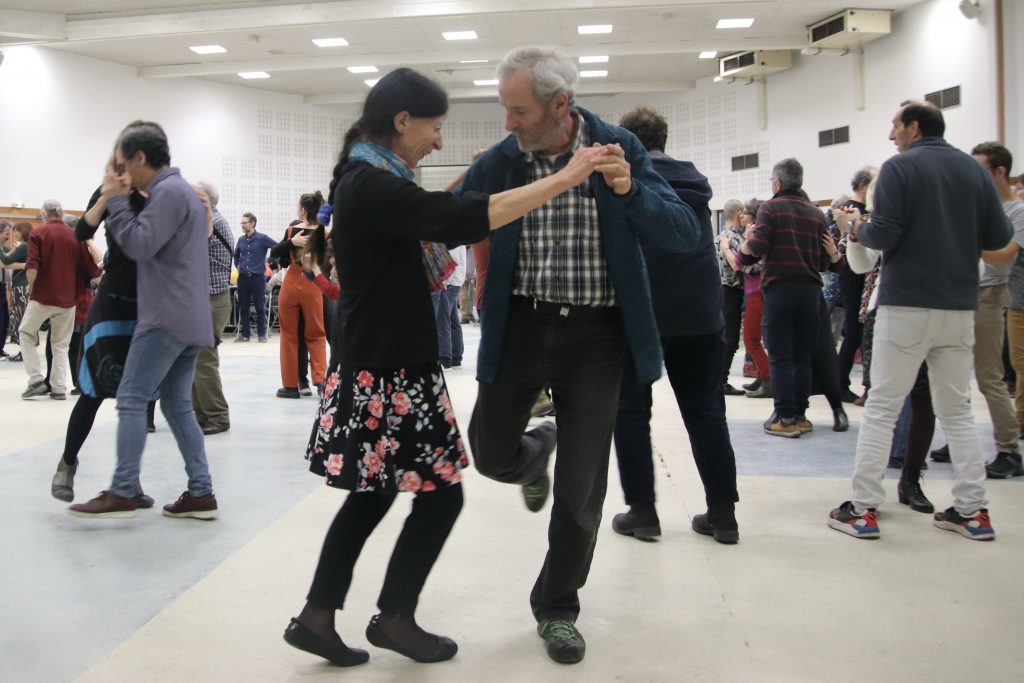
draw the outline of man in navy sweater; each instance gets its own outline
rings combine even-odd
[[[844,262],[833,243],[823,214],[807,197],[803,190],[803,167],[797,160],[789,158],[774,165],[771,178],[773,197],[762,204],[757,213],[753,234],[741,246],[737,258],[743,266],[762,260],[762,288],[764,303],[762,330],[769,357],[777,418],[764,426],[766,434],[797,439],[814,428],[805,415],[812,384],[811,360],[818,334],[823,282],[820,273],[827,270],[838,271]]]
[[[722,293],[708,203],[713,193],[707,179],[691,162],[676,160],[664,153],[668,130],[666,120],[653,109],[641,107],[625,115],[619,125],[635,134],[650,154],[653,167],[697,215],[701,228],[698,246],[690,252],[669,252],[641,238],[667,374],[687,431],[697,467],[704,485],[708,512],[693,517],[692,528],[699,533],[713,536],[718,542],[730,544],[738,542],[738,528],[734,512],[737,495],[735,458],[726,420],[722,381],[725,343],[723,335]],[[614,436],[620,479],[629,511],[615,515],[611,523],[615,532],[645,540],[661,534],[655,504],[654,470],[650,431],[652,396],[651,383],[640,383],[631,354],[626,358]]]
[[[929,103],[907,102],[896,113],[890,135],[900,153],[883,164],[876,186],[871,221],[859,225],[855,220],[849,238],[882,252],[882,268],[873,341],[872,384],[857,444],[852,498],[830,512],[828,526],[858,538],[879,538],[877,508],[884,500],[883,478],[897,416],[923,361],[927,361],[935,412],[947,437],[955,475],[953,507],[935,514],[934,525],[975,540],[993,540],[995,536],[985,505],[985,464],[970,405],[970,386],[981,252],[1001,249],[1013,235],[991,177],[972,157],[948,144],[942,137],[946,128],[941,111]]]

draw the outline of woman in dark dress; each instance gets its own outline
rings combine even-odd
[[[334,215],[331,238],[340,281],[339,321],[343,321],[338,356],[329,370],[307,454],[312,472],[324,476],[328,485],[351,490],[328,531],[306,604],[284,633],[287,643],[344,667],[368,661],[367,652],[348,648],[334,630],[335,611],[342,608],[356,560],[365,542],[402,490],[417,496],[393,551],[378,601],[380,613],[372,618],[365,634],[370,643],[422,662],[446,661],[458,651],[453,640],[424,631],[413,619],[419,595],[463,504],[460,470],[468,464],[440,366],[430,290],[444,279],[435,242],[473,243],[591,176],[610,149],[599,147],[580,149],[563,170],[533,184],[498,194],[426,192],[412,181],[413,170],[423,157],[442,146],[441,129],[448,106],[446,94],[437,84],[410,69],[399,69],[382,78],[368,94],[360,121],[348,132],[330,188]]]
[[[108,231],[106,235],[107,249],[103,276],[84,322],[78,367],[73,368],[81,392],[69,418],[64,450],[51,483],[51,496],[69,503],[74,500],[74,480],[78,465],[78,455],[93,426],[98,411],[104,399],[115,397],[137,317],[136,300],[136,264],[123,253]],[[76,237],[81,241],[91,240],[106,216],[106,203],[98,188],[89,201],[86,212],[75,225]],[[137,191],[128,196],[132,209],[137,215],[145,205],[145,197]],[[154,499],[144,494],[140,485],[135,499],[139,508],[152,508]],[[154,419],[155,401],[150,401],[147,412],[147,429],[155,432]]]

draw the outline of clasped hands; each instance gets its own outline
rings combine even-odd
[[[623,195],[628,194],[632,188],[631,169],[630,163],[626,160],[624,151],[618,143],[603,145],[595,142],[591,147],[582,147],[578,149],[562,171],[567,174],[573,182],[573,186],[580,184],[593,173],[600,173],[607,184],[616,195]]]

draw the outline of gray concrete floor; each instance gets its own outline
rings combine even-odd
[[[286,681],[325,677],[364,681],[679,681],[1012,681],[1020,678],[1016,646],[1024,619],[1019,569],[1024,565],[1022,480],[989,483],[996,543],[978,544],[932,527],[929,518],[896,504],[894,481],[882,517],[883,538],[872,542],[853,539],[825,527],[827,511],[847,497],[860,408],[850,407],[851,433],[833,434],[827,405],[816,397],[809,415],[818,429],[800,440],[772,439],[759,431],[770,402],[729,397],[728,408],[739,472],[741,544],[724,547],[689,530],[689,517],[704,510],[702,490],[667,381],[655,385],[654,437],[663,538],[645,544],[611,532],[610,517],[623,509],[615,468],[611,471],[604,523],[578,626],[588,640],[588,657],[576,667],[550,663],[536,634],[526,598],[544,556],[547,510],[533,516],[523,508],[518,491],[467,471],[465,509],[423,595],[418,618],[425,627],[450,635],[461,644],[457,658],[444,664],[420,665],[372,647],[368,666],[339,671],[285,645],[280,634],[303,601],[325,530],[344,495],[307,472],[303,454],[315,411],[315,400],[279,401],[278,345],[222,345],[222,373],[232,412],[232,430],[206,439],[221,515],[214,523],[163,518],[156,509],[131,520],[107,521],[74,519],[48,492],[73,401],[20,400],[25,378],[21,364],[0,363],[0,421],[0,535],[0,681]],[[364,629],[405,510],[400,503],[366,546],[339,629],[348,644],[366,647]],[[82,454],[75,500],[85,500],[107,486],[114,464],[115,417],[112,402],[104,407]],[[143,485],[159,504],[174,500],[184,487],[183,464],[161,417],[143,460]],[[460,426],[465,430],[475,396],[474,363],[479,328],[466,325],[467,367],[447,375]],[[932,466],[923,486],[938,507],[950,504],[948,466]],[[979,396],[975,410],[982,441],[990,450],[991,427]]]

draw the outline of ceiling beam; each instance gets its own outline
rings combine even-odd
[[[653,92],[682,92],[695,88],[695,82],[647,81],[625,82],[585,83],[578,89],[576,95],[585,97],[638,92],[642,93]],[[449,89],[447,93],[450,101],[484,100],[496,103],[498,97],[496,88],[490,87]],[[365,100],[366,92],[360,93],[345,93],[312,95],[303,97],[305,103],[315,105],[346,104],[360,104]]]
[[[40,41],[63,41],[66,36],[65,30],[66,24],[64,16],[55,14],[9,9],[0,9],[0,35],[33,42]]]
[[[265,71],[269,73],[295,71],[324,70],[336,70],[351,66],[371,64],[380,67],[436,65],[450,65],[461,70],[493,70],[495,64],[481,65],[460,65],[459,60],[468,58],[487,59],[497,62],[506,55],[507,49],[467,50],[465,49],[441,51],[372,54],[356,53],[349,56],[271,56],[255,60],[224,61],[139,67],[137,73],[142,78],[171,78],[225,75],[248,71]],[[697,53],[704,50],[718,50],[721,54],[752,49],[800,49],[805,46],[803,36],[792,39],[783,37],[757,39],[756,47],[738,39],[711,41],[698,40],[657,43],[611,43],[598,46],[575,47],[565,50],[572,57],[598,52],[614,56],[684,55]]]
[[[279,27],[331,24],[411,18],[584,10],[621,9],[623,0],[452,0],[444,1],[422,0],[349,0],[345,1],[304,4],[287,4],[155,14],[140,14],[112,17],[100,15],[87,15],[69,19],[67,39],[71,41],[100,40],[137,37],[178,35],[219,31],[245,31]],[[673,7],[714,6],[707,0],[643,0],[634,9],[669,9]],[[753,0],[754,4],[775,5],[777,0]]]

